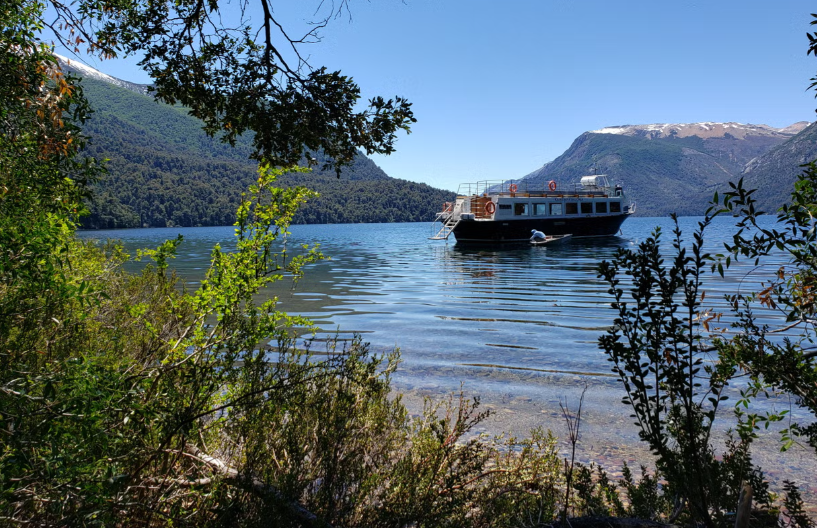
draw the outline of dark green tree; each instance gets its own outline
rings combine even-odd
[[[302,36],[290,36],[276,16],[271,0],[241,0],[237,2],[194,0],[81,0],[69,3],[47,0],[57,18],[48,24],[64,44],[72,49],[84,46],[91,53],[103,58],[136,54],[141,60],[139,64],[151,76],[155,98],[171,104],[180,103],[204,123],[204,130],[231,143],[242,133],[252,132],[255,158],[276,165],[292,165],[320,150],[326,154],[326,164],[338,170],[353,160],[359,147],[368,154],[393,152],[397,131],[408,130],[414,119],[410,103],[400,96],[387,100],[381,97],[370,98],[367,109],[359,110],[360,89],[350,77],[323,67],[312,67],[303,54],[303,46],[319,39],[319,33],[329,22],[349,9],[348,0],[335,3],[316,2],[318,18]]]
[[[23,342],[32,335],[26,330],[47,332],[54,331],[54,320],[63,320],[59,313],[60,299],[71,288],[65,276],[66,263],[63,257],[87,192],[86,184],[100,173],[91,159],[81,159],[77,156],[85,142],[78,125],[87,117],[90,111],[79,86],[70,78],[63,75],[48,47],[38,40],[37,33],[42,27],[38,22],[42,6],[35,3],[6,2],[0,12],[0,156],[0,369],[4,370],[20,351],[26,351],[29,345]]]

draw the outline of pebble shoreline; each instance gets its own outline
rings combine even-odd
[[[630,409],[622,403],[620,394],[612,394],[609,385],[590,384],[585,395],[579,442],[577,446],[577,460],[586,464],[594,461],[604,469],[613,482],[622,478],[623,463],[627,463],[636,475],[640,475],[640,466],[645,465],[651,473],[654,469],[654,457],[639,438],[637,428],[630,417]],[[569,387],[559,384],[550,391],[543,391],[542,397],[492,391],[469,391],[467,382],[462,388],[467,398],[479,396],[482,408],[492,410],[491,416],[474,429],[473,433],[493,435],[506,434],[524,438],[535,427],[549,429],[558,438],[562,456],[568,456],[567,430],[559,403],[566,403],[572,413],[577,409],[583,385],[574,383]],[[780,443],[777,431],[761,431],[752,448],[753,461],[762,469],[774,492],[781,492],[784,479],[793,480],[799,486],[808,510],[814,515],[817,511],[817,458],[809,447],[797,446],[786,452],[780,452]],[[426,383],[410,386],[395,384],[394,390],[402,394],[404,404],[414,416],[422,413],[424,397],[437,402],[445,400],[453,392],[445,390],[444,385],[427,378]],[[725,433],[725,429],[717,431],[716,438],[722,443]]]

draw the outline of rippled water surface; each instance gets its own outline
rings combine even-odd
[[[361,333],[377,348],[400,347],[406,367],[458,368],[460,380],[478,377],[487,365],[517,369],[603,375],[610,373],[606,362],[595,343],[614,318],[607,287],[597,276],[596,268],[603,259],[611,259],[619,248],[633,247],[649,235],[653,228],[661,225],[668,252],[672,225],[668,219],[636,218],[628,220],[622,236],[605,239],[580,239],[559,245],[532,247],[477,247],[427,240],[428,224],[366,224],[293,226],[289,246],[318,243],[330,260],[310,266],[305,277],[293,288],[291,282],[283,281],[268,295],[277,294],[284,310],[310,316],[326,335]],[[227,249],[232,243],[233,227],[177,228],[84,232],[85,237],[121,239],[128,249],[154,246],[181,233],[185,239],[172,265],[190,286],[195,286],[205,273],[211,247],[218,242]],[[708,304],[721,305],[722,294],[750,286],[747,266],[734,266],[725,280],[714,276],[707,282]],[[707,230],[711,251],[718,252],[733,231],[731,219],[721,219]],[[698,219],[681,218],[685,235],[691,235]],[[753,285],[760,276],[756,271],[751,277]],[[777,269],[773,262],[766,269]]]
[[[468,393],[481,395],[488,406],[497,410],[503,427],[524,431],[527,427],[558,418],[558,401],[577,402],[582,387],[587,386],[587,428],[592,437],[605,436],[601,444],[632,441],[637,437],[626,408],[619,402],[623,394],[596,342],[615,318],[606,286],[597,276],[596,268],[603,259],[611,259],[618,248],[632,248],[657,226],[663,227],[663,243],[670,252],[672,222],[663,218],[631,218],[624,224],[622,236],[605,239],[573,240],[562,245],[537,247],[463,247],[453,242],[429,241],[429,224],[373,224],[292,226],[289,246],[317,243],[330,259],[311,266],[295,288],[283,282],[267,295],[278,295],[283,310],[310,316],[319,327],[319,339],[337,335],[345,340],[358,332],[379,351],[399,347],[403,360],[395,382],[410,395],[443,394],[459,389],[461,382]],[[178,228],[85,232],[82,236],[121,239],[127,248],[152,247],[180,232],[185,238],[176,260],[171,264],[192,287],[202,278],[213,245],[231,246],[233,227],[210,228]],[[723,294],[751,290],[775,271],[782,261],[773,259],[759,269],[743,263],[733,266],[724,278],[707,276],[705,305],[724,309]],[[707,250],[718,253],[734,231],[732,218],[720,218],[707,230]],[[690,240],[699,218],[680,218],[681,228]]]

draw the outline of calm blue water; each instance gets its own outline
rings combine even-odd
[[[603,259],[611,259],[618,248],[632,247],[661,225],[668,252],[672,225],[668,218],[632,218],[625,223],[623,236],[606,239],[575,240],[556,246],[503,248],[459,246],[452,241],[429,241],[429,224],[365,224],[292,226],[289,247],[316,242],[331,260],[312,265],[297,285],[282,281],[270,294],[278,295],[282,309],[308,316],[320,327],[319,337],[360,333],[378,349],[400,347],[405,367],[456,368],[458,380],[478,377],[487,366],[604,374],[610,373],[604,357],[595,346],[599,335],[610,325],[614,317],[606,285],[596,276],[596,267]],[[154,246],[181,233],[185,239],[172,265],[191,287],[195,287],[205,272],[213,244],[231,247],[234,227],[149,229],[85,232],[84,237],[120,239],[128,250]],[[740,264],[732,269],[725,280],[713,276],[707,285],[708,304],[722,306],[722,295],[746,284],[748,268]],[[734,230],[732,219],[722,218],[708,229],[710,250],[717,253]],[[699,218],[681,218],[682,228],[691,236]],[[760,276],[755,271],[751,277],[753,285]],[[774,262],[767,269],[778,269]]]
[[[605,357],[597,347],[597,339],[614,320],[606,285],[596,276],[596,267],[602,260],[612,258],[617,248],[632,247],[647,237],[656,226],[663,226],[665,246],[670,250],[672,222],[667,218],[631,218],[624,224],[622,236],[604,240],[576,240],[557,246],[504,248],[459,246],[453,241],[430,241],[430,224],[373,224],[292,226],[291,245],[317,243],[331,260],[312,265],[294,289],[285,282],[266,295],[278,295],[282,309],[311,317],[318,327],[319,340],[337,335],[344,340],[359,332],[379,351],[399,347],[403,361],[394,380],[409,399],[427,395],[437,396],[464,388],[467,393],[477,395],[498,414],[499,424],[493,428],[522,433],[541,423],[559,429],[558,401],[576,404],[583,387],[587,386],[585,430],[602,445],[634,442],[636,436],[616,378],[612,377]],[[214,243],[230,247],[234,227],[209,228],[177,228],[84,232],[83,237],[120,239],[129,250],[154,246],[181,233],[185,239],[172,265],[192,288],[202,279]],[[729,270],[726,278],[708,277],[706,303],[716,311],[725,311],[722,294],[753,290],[783,262],[773,259],[760,269],[742,263]],[[720,218],[708,230],[708,249],[716,254],[734,231],[732,218]],[[698,218],[681,218],[681,225],[690,240]]]

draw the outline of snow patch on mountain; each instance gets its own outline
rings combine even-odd
[[[66,69],[75,73],[81,77],[95,79],[145,95],[148,94],[149,85],[134,83],[116,78],[102,72],[75,59],[71,59],[55,53],[55,56],[61,64]]]
[[[707,122],[680,124],[663,123],[657,124],[613,126],[591,131],[589,133],[600,134],[610,134],[643,137],[650,139],[657,139],[669,137],[684,137],[697,136],[703,138],[722,138],[729,137],[737,139],[743,139],[748,135],[765,136],[790,137],[803,130],[810,123],[803,121],[784,128],[776,128],[762,124],[757,125],[732,122],[723,123],[715,122]]]

